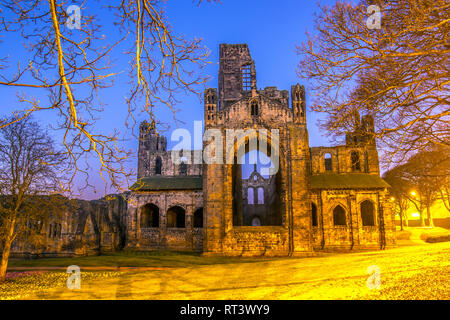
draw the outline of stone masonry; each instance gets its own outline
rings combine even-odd
[[[156,132],[153,124],[142,122],[140,126],[137,181],[128,193],[96,201],[79,201],[79,205],[62,217],[51,219],[42,229],[43,246],[33,248],[18,240],[13,249],[17,255],[79,255],[124,249],[139,250],[186,250],[202,252],[206,255],[251,256],[299,256],[312,254],[316,251],[339,250],[380,249],[395,245],[395,229],[393,213],[387,198],[387,184],[380,177],[378,157],[375,141],[368,138],[368,133],[374,128],[372,115],[356,116],[361,126],[354,132],[348,132],[345,145],[329,147],[310,147],[306,122],[305,88],[298,84],[291,86],[290,91],[269,87],[257,89],[255,63],[246,44],[220,44],[219,88],[207,88],[204,93],[204,130],[214,129],[225,138],[229,129],[244,130],[244,135],[234,136],[231,142],[222,143],[214,155],[231,155],[230,162],[218,163],[194,163],[187,160],[194,159],[202,150],[182,151],[185,160],[180,163],[174,162],[165,137]],[[265,178],[255,168],[247,179],[242,179],[242,166],[237,160],[237,150],[243,150],[247,153],[257,148],[248,141],[253,136],[267,145],[267,155],[279,157],[278,172]],[[204,136],[203,151],[210,150],[212,138]]]

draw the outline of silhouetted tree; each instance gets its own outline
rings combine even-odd
[[[443,188],[447,188],[450,175],[450,149],[439,145],[435,145],[427,150],[422,151],[410,157],[406,163],[398,166],[385,173],[384,177],[391,186],[391,192],[398,200],[406,198],[414,205],[419,212],[422,226],[424,225],[423,213],[426,209],[429,226],[433,226],[433,219],[431,209],[434,202],[439,199],[439,196]]]
[[[403,165],[400,165],[386,172],[383,176],[384,180],[392,187],[388,189],[390,194],[394,199],[393,200],[397,207],[400,219],[400,225],[402,231],[404,225],[408,226],[407,210],[408,206],[408,193],[410,189],[408,185],[408,181],[403,177]]]
[[[417,151],[424,150],[431,144],[450,146],[450,132],[448,124],[450,118],[449,99],[450,86],[448,57],[450,53],[449,39],[450,3],[445,0],[362,0],[357,3],[337,0],[333,6],[321,6],[315,20],[314,33],[307,33],[308,40],[298,47],[298,52],[301,57],[298,67],[299,77],[311,79],[311,88],[315,98],[312,105],[312,110],[326,113],[329,117],[322,124],[331,135],[338,136],[348,131],[359,130],[358,120],[353,116],[356,112],[373,115],[375,120],[375,129],[372,134],[380,143],[386,156],[386,163],[394,160],[402,162]],[[375,5],[380,10],[381,22],[379,30],[373,22],[377,17],[374,11],[368,11],[370,5]]]
[[[61,185],[60,174],[64,171],[63,166],[65,157],[63,153],[56,151],[54,142],[31,118],[27,117],[20,121],[0,129],[0,246],[2,253],[0,268],[0,281],[4,280],[12,244],[16,237],[25,234],[29,237],[32,233],[39,232],[46,219],[51,213],[55,214],[62,210],[65,198],[54,193]]]
[[[151,123],[161,123],[155,120],[154,108],[159,104],[166,105],[176,118],[176,95],[178,91],[197,92],[197,85],[204,83],[208,77],[200,74],[200,70],[206,65],[209,52],[202,44],[202,40],[195,38],[191,40],[177,34],[169,23],[165,10],[165,1],[137,0],[108,1],[105,10],[110,10],[105,19],[112,18],[116,28],[102,29],[107,23],[84,8],[94,2],[85,2],[73,11],[68,9],[73,6],[63,0],[0,0],[0,34],[11,33],[7,40],[14,42],[23,42],[28,54],[24,58],[15,56],[18,61],[16,67],[9,65],[7,57],[0,57],[0,85],[23,89],[28,88],[48,95],[50,100],[46,103],[34,97],[18,92],[19,98],[23,106],[22,113],[0,123],[0,128],[21,120],[38,111],[51,110],[59,119],[53,125],[64,132],[62,142],[68,154],[72,170],[72,182],[77,173],[84,173],[87,182],[89,165],[81,165],[87,155],[92,155],[99,161],[101,178],[109,185],[119,190],[133,173],[125,163],[131,154],[121,146],[117,129],[107,133],[103,128],[93,127],[104,110],[98,92],[103,88],[111,86],[115,75],[126,70],[113,70],[110,61],[120,56],[113,53],[119,44],[131,49],[125,52],[121,49],[120,54],[129,60],[130,92],[126,99],[129,115],[126,123],[134,127],[136,117],[141,113],[146,113]],[[3,43],[1,47],[8,48],[8,43]],[[108,41],[117,37],[112,43]],[[65,186],[70,189],[70,183]]]

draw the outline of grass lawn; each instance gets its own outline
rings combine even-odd
[[[96,256],[65,258],[18,259],[11,259],[8,265],[8,269],[12,270],[16,267],[66,267],[70,265],[77,265],[81,267],[153,267],[157,268],[162,267],[166,268],[189,267],[204,265],[224,264],[247,263],[272,260],[276,258],[249,258],[227,257],[205,257],[198,253],[186,252],[155,251],[145,252],[128,252],[124,252],[110,253]]]
[[[251,259],[202,257],[197,255],[167,253],[142,255],[133,254],[128,257],[119,254],[97,257],[61,259],[59,266],[80,263],[81,273],[81,290],[68,290],[65,282],[68,276],[64,271],[52,272],[15,277],[0,285],[0,299],[173,299],[446,299],[450,299],[450,242],[407,246],[381,251],[336,254],[305,258]],[[114,271],[83,271],[83,266],[105,264],[108,260],[111,265],[121,265],[161,266],[165,265],[172,267],[155,270],[118,272]],[[377,265],[380,269],[381,288],[370,290],[367,285],[368,278],[367,267]],[[58,259],[48,259],[55,267]],[[48,265],[39,260],[34,260],[42,265]]]

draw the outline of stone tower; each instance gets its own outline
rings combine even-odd
[[[219,92],[220,102],[219,106],[221,110],[242,98],[247,93],[256,90],[256,76],[255,65],[250,55],[250,52],[246,44],[221,44],[219,49],[220,53],[219,80]]]
[[[271,255],[302,254],[312,251],[309,207],[309,147],[305,113],[305,97],[304,88],[299,85],[291,87],[292,104],[289,103],[289,92],[272,87],[257,91],[255,65],[246,44],[220,44],[220,54],[218,108],[214,103],[216,89],[206,89],[205,94],[205,127],[219,130],[224,138],[222,153],[226,158],[230,151],[244,149],[246,153],[255,149],[248,141],[251,137],[258,140],[258,146],[264,143],[274,159],[278,158],[278,171],[268,178],[273,182],[274,190],[271,196],[267,197],[267,215],[271,216],[270,222],[256,232],[244,222],[253,220],[244,214],[245,206],[242,201],[243,190],[241,172],[241,167],[233,151],[234,159],[227,157],[224,164],[210,164],[203,167],[203,181],[205,213],[204,253],[208,255]],[[228,139],[229,131],[245,133]]]
[[[167,148],[167,137],[160,135],[156,132],[154,121],[151,125],[147,121],[143,121],[140,125],[139,136],[138,159],[138,179],[145,176],[149,176],[155,174],[155,170],[151,170],[155,165],[153,159],[155,154],[165,152]]]

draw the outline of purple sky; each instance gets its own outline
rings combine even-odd
[[[306,86],[307,105],[309,108],[308,82],[298,78],[295,71],[299,60],[294,47],[305,39],[305,30],[313,30],[313,14],[317,9],[316,1],[285,0],[281,1],[265,0],[224,0],[222,4],[206,2],[197,7],[193,1],[168,1],[166,6],[168,18],[175,33],[184,35],[189,38],[195,37],[204,39],[204,44],[212,52],[208,60],[212,62],[204,71],[212,77],[206,87],[218,87],[218,51],[220,43],[247,43],[256,66],[258,89],[273,85],[283,90],[289,90],[290,86],[298,82]],[[105,109],[96,125],[99,131],[108,132],[117,127],[128,139],[124,145],[137,151],[138,143],[126,129],[124,124],[127,111],[127,107],[124,98],[129,89],[127,85],[127,72],[128,62],[120,55],[122,48],[114,52],[115,68],[124,72],[116,77],[114,87],[103,90],[100,94],[101,100],[105,105]],[[182,103],[177,106],[180,110],[178,117],[186,123],[184,127],[193,133],[193,121],[203,121],[203,106],[196,95],[178,96]],[[26,53],[21,39],[15,35],[3,34],[0,39],[0,57],[10,55],[12,61],[20,60],[26,63]],[[107,40],[112,42],[116,35],[112,32],[110,12],[102,8],[93,0],[84,5],[82,12],[94,11],[105,24],[103,28]],[[2,106],[1,116],[5,116],[12,110],[20,109],[16,96],[17,88],[0,87],[0,94]],[[308,111],[307,120],[311,147],[329,144],[317,127],[317,120],[322,116]],[[92,161],[94,167],[89,181],[97,187],[97,191],[87,190],[80,196],[89,199],[101,198],[104,194],[103,185],[95,169],[96,162]],[[49,112],[43,112],[35,117],[45,126],[56,121],[56,114]],[[164,121],[171,123],[172,114],[161,105],[156,111],[157,116]],[[21,89],[21,92],[37,96],[43,101],[47,101],[45,92],[41,93],[34,90]],[[173,124],[167,134],[169,149],[175,144],[170,141],[170,132],[176,128]],[[135,157],[130,161],[134,167],[138,164]],[[331,4],[335,1],[327,0],[320,3]]]

